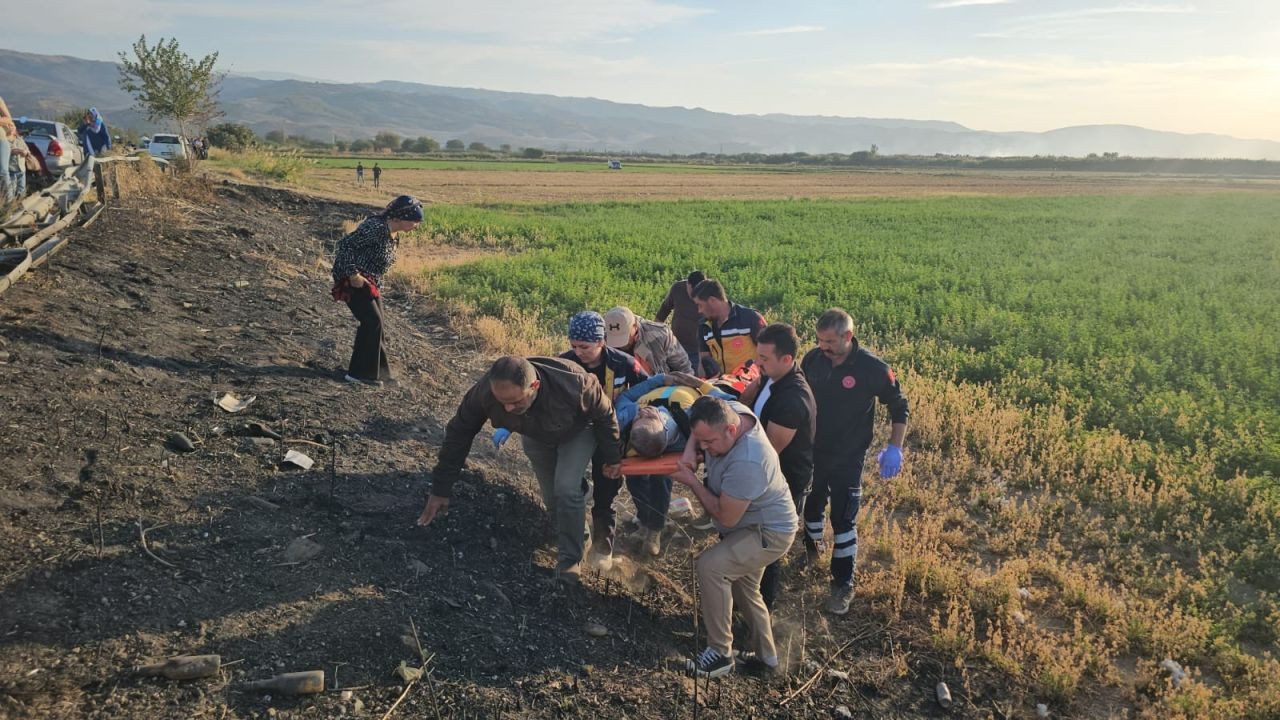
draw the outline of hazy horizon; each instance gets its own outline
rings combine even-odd
[[[1236,0],[1213,3],[1044,0],[918,0],[848,4],[822,2],[784,6],[752,0],[740,3],[631,0],[609,3],[570,0],[545,8],[528,0],[481,0],[465,5],[401,0],[281,2],[265,7],[241,0],[196,3],[120,0],[106,16],[84,0],[62,3],[64,22],[37,24],[11,40],[13,50],[112,61],[145,31],[150,40],[175,36],[190,55],[220,51],[220,68],[248,75],[289,74],[344,83],[390,80],[600,99],[657,106],[697,107],[726,113],[888,117],[955,122],[977,130],[1034,132],[1079,125],[1129,125],[1185,133],[1215,133],[1249,139],[1280,140],[1280,8]]]

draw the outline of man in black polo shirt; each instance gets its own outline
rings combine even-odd
[[[708,279],[701,282],[694,290],[694,301],[703,319],[699,326],[702,372],[701,377],[712,377],[735,370],[747,360],[755,360],[757,335],[766,325],[761,314],[755,310],[728,301],[724,288],[718,280]]]
[[[856,517],[861,504],[861,472],[872,438],[876,399],[888,407],[892,423],[889,444],[878,456],[882,478],[897,476],[902,464],[902,448],[908,417],[908,403],[890,366],[857,344],[850,315],[841,308],[833,308],[823,313],[817,321],[818,347],[807,353],[800,365],[817,402],[817,428],[814,444],[814,483],[804,508],[806,552],[811,559],[817,556],[823,534],[825,509],[830,495],[834,544],[831,561],[832,591],[826,610],[838,615],[847,614],[853,594],[853,575],[857,549]]]
[[[798,350],[798,338],[794,327],[784,323],[775,323],[762,329],[757,338],[757,360],[763,376],[745,390],[742,397],[743,403],[753,408],[772,446],[779,456],[781,470],[788,486],[792,500],[798,514],[802,512],[813,474],[813,442],[816,431],[817,411],[813,394],[796,361]],[[781,558],[765,567],[761,582],[761,593],[766,606],[772,611],[775,600],[781,588]]]

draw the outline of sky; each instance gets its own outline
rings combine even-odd
[[[190,55],[219,52],[219,67],[240,73],[279,72],[338,82],[390,80],[607,99],[661,106],[700,107],[720,112],[887,117],[954,121],[975,129],[1040,131],[1072,125],[1120,123],[1181,132],[1208,132],[1280,141],[1280,0],[1131,1],[1127,0],[734,0],[472,0],[465,2],[430,0],[111,0],[60,0],[58,23],[33,23],[0,43],[15,50],[112,61],[144,32],[150,41],[173,36]]]

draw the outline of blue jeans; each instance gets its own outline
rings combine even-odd
[[[637,518],[643,528],[660,531],[665,527],[672,491],[672,480],[668,476],[648,475],[627,476],[626,483],[637,509]]]

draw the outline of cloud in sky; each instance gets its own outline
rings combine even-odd
[[[1069,124],[1115,122],[1276,138],[1280,124],[1280,4],[1241,0],[881,0],[816,4],[742,3],[738,0],[469,0],[152,0],[113,0],[112,13],[100,13],[100,0],[60,0],[61,23],[34,25],[0,43],[19,50],[112,60],[144,31],[150,40],[175,36],[190,54],[220,51],[220,64],[351,82],[390,80],[603,98],[654,105],[680,105],[732,112],[884,116],[955,120],[975,128],[1041,130]]]
[[[932,3],[929,7],[933,9],[947,9],[963,7],[978,6],[1001,5],[1012,4],[1016,0],[943,0],[945,1]]]
[[[739,34],[743,36],[764,36],[794,34],[806,33],[823,32],[826,28],[822,26],[804,25],[796,25],[783,27],[745,31]]]

